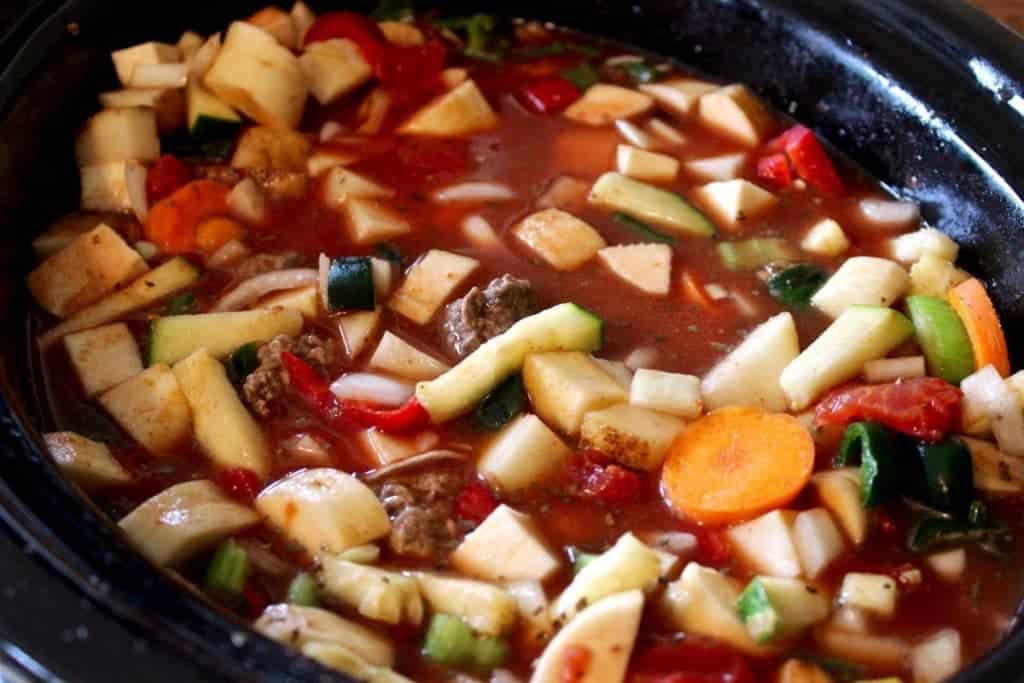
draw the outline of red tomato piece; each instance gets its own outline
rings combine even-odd
[[[759,159],[757,165],[757,178],[779,189],[789,188],[794,180],[794,174],[788,158],[784,153],[774,153]]]
[[[248,619],[255,619],[259,617],[270,603],[270,599],[265,590],[257,583],[253,580],[249,579],[244,586],[242,592],[242,596],[244,600],[244,610]]]
[[[430,92],[437,89],[440,75],[444,67],[447,53],[445,46],[440,40],[433,39],[421,45],[402,46],[385,43],[380,46],[376,66],[376,73],[382,84],[393,96],[410,97],[417,93]]]
[[[701,528],[695,532],[698,542],[698,559],[703,564],[717,566],[723,565],[731,559],[732,553],[731,547],[723,532],[715,529]]]
[[[152,204],[168,196],[178,189],[189,183],[192,179],[192,171],[187,165],[172,154],[164,154],[149,168],[146,178],[146,186],[148,201]]]
[[[606,503],[624,503],[636,500],[643,488],[643,481],[641,475],[612,462],[597,451],[582,451],[570,464],[568,470],[570,484],[574,486],[581,497],[594,499]]]
[[[252,503],[262,488],[262,482],[256,473],[246,468],[232,468],[221,471],[216,478],[216,482],[224,492],[234,499],[247,504]]]
[[[939,378],[926,377],[885,384],[857,386],[837,389],[826,396],[816,407],[816,422],[823,424],[845,424],[859,420],[874,420],[900,432],[928,441],[938,441],[956,428],[960,421],[962,393],[958,388]]]
[[[480,525],[498,506],[498,501],[489,487],[485,484],[478,481],[465,486],[454,501],[454,514],[460,518]]]
[[[678,642],[651,646],[635,655],[630,666],[629,683],[754,683],[754,676],[743,656],[711,639],[693,636],[688,636]]]
[[[377,65],[382,46],[386,45],[386,39],[376,23],[360,13],[349,11],[335,11],[321,14],[305,33],[304,46],[331,39],[342,38],[350,40],[356,44],[364,58],[373,66]]]
[[[549,76],[534,81],[521,90],[519,98],[523,105],[532,111],[541,114],[554,113],[560,111],[578,99],[581,94],[578,88],[569,80],[560,76]]]
[[[811,187],[824,194],[839,197],[845,195],[845,186],[832,161],[816,136],[810,129],[802,125],[795,125],[765,145],[765,151],[771,153],[785,152],[797,175],[805,180]]]
[[[580,683],[586,676],[592,657],[592,653],[588,648],[578,645],[571,645],[565,648],[562,666],[561,680],[560,683]]]

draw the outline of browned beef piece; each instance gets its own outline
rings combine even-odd
[[[452,354],[461,357],[470,353],[486,341],[504,332],[517,321],[536,312],[538,307],[536,296],[529,282],[506,274],[491,281],[485,289],[473,288],[463,297],[449,304],[446,308],[444,326],[446,341]]]
[[[286,392],[289,380],[286,370],[281,364],[280,355],[283,351],[290,351],[321,372],[326,371],[333,363],[338,352],[334,340],[326,339],[310,332],[296,338],[285,335],[279,335],[259,348],[257,353],[260,364],[246,379],[243,386],[243,396],[246,402],[257,415],[267,417],[280,411],[280,400]]]
[[[438,560],[452,550],[460,540],[461,532],[452,515],[453,499],[462,488],[464,481],[463,473],[455,468],[408,475],[385,482],[378,490],[378,494],[393,523],[388,541],[390,548],[396,555],[424,560]]]
[[[265,273],[288,268],[297,267],[302,260],[301,254],[291,251],[255,254],[246,258],[232,267],[232,273],[237,280],[242,281]]]

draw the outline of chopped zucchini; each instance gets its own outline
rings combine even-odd
[[[589,260],[607,245],[597,231],[587,223],[564,211],[554,208],[549,208],[525,217],[511,230],[514,236],[554,268],[561,271],[575,270]]]
[[[526,414],[517,418],[504,427],[485,447],[478,463],[478,471],[501,491],[512,492],[528,488],[544,480],[559,470],[564,462],[571,456],[572,452],[552,430],[533,414]]]
[[[371,338],[375,334],[380,322],[381,312],[379,308],[372,311],[348,314],[341,317],[338,324],[347,355],[351,361],[359,356]]]
[[[902,263],[908,264],[918,261],[927,254],[932,254],[941,259],[950,262],[955,262],[959,252],[959,245],[948,236],[933,228],[925,228],[893,238],[890,242],[890,251],[893,258]]]
[[[610,124],[617,120],[634,118],[650,111],[654,105],[654,100],[650,95],[623,87],[602,83],[598,83],[586,89],[582,97],[565,109],[564,116],[576,122],[592,126],[602,126]]]
[[[844,550],[843,538],[830,513],[821,507],[800,512],[796,515],[792,528],[792,536],[804,574],[810,579],[816,579]]]
[[[589,203],[604,208],[625,213],[639,220],[655,224],[678,233],[708,236],[715,234],[714,225],[700,212],[677,194],[632,179],[618,173],[609,172],[602,175],[594,184],[588,198]]]
[[[517,615],[517,606],[515,601],[507,591],[491,584],[474,580],[446,576],[425,572],[416,573],[419,582],[422,596],[433,611],[460,617],[464,621],[473,629],[485,635],[498,636],[509,630],[515,622]]]
[[[99,395],[98,400],[126,432],[148,451],[158,455],[172,450],[181,445],[190,435],[192,420],[191,410],[177,379],[165,363],[153,366]]]
[[[350,197],[387,199],[392,197],[395,193],[393,189],[384,186],[366,177],[349,170],[341,166],[333,166],[328,172],[323,184],[323,200],[328,207],[342,207]]]
[[[340,559],[336,556],[324,554],[320,559],[320,565],[318,573],[325,597],[350,607],[366,618],[396,626],[401,623],[417,626],[421,623],[424,611],[418,581],[414,578],[395,572]]]
[[[391,527],[386,510],[369,487],[351,475],[332,468],[316,468],[297,471],[265,488],[256,499],[256,507],[282,534],[302,547],[313,558],[323,553],[337,554],[351,548],[365,544],[387,535]]]
[[[810,306],[810,301],[816,292],[828,278],[827,274],[819,267],[808,264],[797,264],[775,272],[769,279],[767,284],[769,292],[772,296],[788,307],[798,310],[805,310]]]
[[[363,56],[354,42],[343,38],[336,38],[317,42],[307,47],[298,60],[309,84],[310,91],[321,105],[327,105],[359,87],[373,76],[373,69]]]
[[[244,344],[251,342],[261,344],[280,334],[295,336],[301,331],[303,324],[303,315],[294,309],[281,309],[257,310],[170,316],[154,319],[150,325],[147,364],[174,363],[188,356],[198,349],[204,348],[215,358],[222,359]]]
[[[192,411],[195,428],[195,437],[206,456],[220,469],[246,468],[262,479],[266,479],[270,471],[271,455],[265,435],[243,404],[227,376],[224,366],[205,348],[201,348],[174,365],[174,373]]]
[[[488,130],[498,125],[499,119],[473,80],[466,81],[436,98],[418,111],[398,129],[400,134],[433,137],[455,137]]]
[[[420,325],[427,323],[453,292],[477,269],[479,262],[475,259],[439,249],[431,249],[409,268],[405,280],[388,302],[388,307]]]
[[[633,375],[630,387],[629,404],[673,415],[686,419],[694,419],[702,413],[703,407],[701,392],[700,379],[694,376],[641,368]]]
[[[140,354],[134,338],[125,323],[117,323],[67,335],[64,339],[64,344],[73,368],[80,380],[87,396],[94,396],[142,372],[143,368]]]
[[[882,307],[855,305],[848,308],[808,347],[785,367],[779,381],[793,411],[804,410],[826,390],[856,376],[867,361],[882,357],[913,334],[913,325],[906,317],[891,309]]]
[[[697,196],[719,220],[720,224],[735,229],[748,220],[758,217],[776,204],[778,200],[774,194],[744,179],[735,179],[724,181],[718,181],[707,184],[698,189]]]
[[[618,539],[614,546],[589,562],[573,579],[556,600],[553,606],[553,613],[556,619],[568,621],[590,606],[611,596],[638,589],[644,590],[657,583],[661,573],[660,558],[655,551],[640,541],[631,533],[627,532]]]
[[[369,367],[391,373],[400,377],[416,381],[435,379],[450,369],[447,365],[413,346],[399,337],[388,331],[383,336],[369,362]]]
[[[179,566],[188,560],[211,548],[221,541],[260,522],[260,516],[250,507],[231,500],[214,482],[207,480],[194,480],[172,486],[145,501],[117,523],[133,546],[154,563],[161,566]]]
[[[134,161],[154,161],[161,155],[155,114],[152,109],[139,107],[126,108],[104,109],[87,120],[76,138],[75,149],[77,163],[81,167],[115,162]]]
[[[851,572],[844,576],[837,598],[838,604],[854,606],[882,617],[889,617],[894,614],[898,592],[896,581],[890,575]]]
[[[927,360],[930,374],[940,377],[953,384],[958,384],[975,371],[975,360],[970,339],[959,315],[944,298],[917,295],[908,297],[906,301],[907,309],[914,328],[915,336]]]
[[[136,66],[143,64],[156,64],[178,62],[183,58],[177,46],[152,41],[115,51],[111,55],[114,66],[122,86],[127,87]]]
[[[493,431],[501,428],[512,420],[523,411],[526,403],[526,395],[521,375],[514,374],[500,384],[482,400],[473,414],[472,420],[475,428],[487,431]]]
[[[908,274],[900,265],[887,259],[861,256],[848,259],[841,266],[815,295],[811,302],[814,307],[833,318],[837,318],[851,306],[858,305],[887,307],[892,305],[908,290],[910,282]]]
[[[625,403],[627,399],[626,391],[586,354],[580,351],[557,351],[544,353],[534,353],[526,356],[523,366],[523,379],[532,404],[537,414],[560,431],[569,435],[578,435],[585,414],[619,403]]]
[[[758,327],[706,375],[702,382],[701,387],[705,407],[710,410],[733,405],[748,405],[775,412],[785,410],[786,398],[780,383],[783,370],[799,355],[799,343],[794,319],[790,313],[782,313],[771,318]]]
[[[775,510],[748,522],[733,527],[726,532],[727,537],[741,559],[756,572],[772,576],[786,578],[797,578],[803,573],[793,536],[793,528],[796,512],[787,510]]]
[[[372,244],[384,242],[408,233],[412,230],[411,224],[400,214],[376,200],[368,198],[349,196],[344,205],[346,218],[352,240],[358,244]]]
[[[735,153],[711,157],[685,162],[683,166],[686,171],[701,180],[716,181],[725,181],[732,180],[738,177],[747,161],[747,153]]]
[[[737,601],[737,609],[750,634],[758,644],[792,639],[814,624],[824,620],[828,616],[830,609],[829,601],[817,588],[798,580],[793,579],[757,576],[750,582]]]
[[[754,270],[770,264],[794,261],[797,256],[788,240],[781,238],[753,238],[745,240],[730,242],[720,242],[717,246],[718,254],[723,266],[731,271],[744,270]]]
[[[616,155],[616,162],[618,172],[638,180],[659,183],[669,183],[675,180],[679,169],[679,162],[676,158],[663,154],[655,153],[627,145],[618,145]]]
[[[600,261],[606,265],[610,270],[622,279],[645,293],[657,296],[665,296],[669,294],[672,262],[672,248],[666,244],[632,244],[607,247],[600,249],[597,254]]]
[[[191,82],[186,90],[187,126],[191,137],[198,141],[213,141],[234,138],[241,125],[241,117],[237,112],[197,82]]]
[[[684,424],[679,418],[623,403],[598,410],[587,412],[583,418],[580,431],[580,447],[595,450],[628,467],[651,471],[660,466],[676,436],[682,431]]]
[[[868,523],[867,513],[861,503],[861,480],[859,468],[845,468],[837,470],[816,473],[812,478],[812,483],[817,490],[822,503],[836,518],[846,534],[855,545],[861,545],[866,539]]]
[[[367,310],[371,311],[375,309],[375,291],[370,257],[339,257],[330,259],[326,274],[321,270],[324,289],[322,296],[327,311],[352,310]],[[324,260],[322,256],[321,269]]]
[[[501,505],[490,513],[480,526],[466,536],[462,543],[449,555],[449,561],[456,570],[466,575],[485,580],[499,582],[522,580],[544,581],[558,572],[562,565],[559,556],[550,549],[530,516],[516,511],[506,505]]]
[[[700,96],[698,116],[702,124],[727,136],[736,142],[752,147],[760,144],[773,125],[774,118],[757,97],[741,84],[733,84]]]
[[[133,481],[131,474],[114,458],[106,444],[93,441],[74,432],[56,432],[43,435],[49,453],[64,474],[87,491],[126,485]]]
[[[285,644],[304,648],[311,645],[331,645],[342,646],[361,662],[372,666],[389,667],[394,663],[395,653],[391,642],[376,631],[341,617],[327,609],[286,604],[269,605],[252,626],[255,630],[270,638]]]
[[[806,252],[829,258],[835,258],[846,252],[850,246],[850,242],[840,225],[834,219],[824,219],[812,226],[805,234],[800,244],[801,248]]]
[[[661,108],[674,115],[681,118],[687,117],[694,113],[696,109],[701,96],[719,89],[719,85],[697,80],[677,78],[673,78],[653,83],[643,83],[638,86],[639,90],[651,96]]]

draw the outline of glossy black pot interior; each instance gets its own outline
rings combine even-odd
[[[95,93],[114,85],[109,50],[153,38],[173,41],[184,28],[215,31],[263,3],[178,0],[170,2],[44,2],[11,29],[0,47],[0,143],[0,311],[7,329],[0,354],[0,521],[0,631],[6,662],[46,680],[34,659],[61,679],[78,681],[345,680],[253,634],[171,578],[153,571],[60,477],[38,450],[38,432],[48,428],[30,384],[31,356],[24,347],[26,299],[20,282],[31,263],[29,237],[75,204],[77,183],[72,154],[73,129],[95,108]],[[1007,323],[1018,364],[1024,359],[1024,201],[1024,86],[1024,43],[976,11],[950,0],[564,0],[557,2],[516,2],[515,15],[551,20],[663,53],[719,79],[747,82],[781,109],[810,124],[899,194],[920,202],[927,220],[961,242],[967,267],[987,279]],[[1019,630],[959,681],[1015,681],[1024,669],[1024,630]],[[437,2],[453,12],[497,9],[493,3]]]

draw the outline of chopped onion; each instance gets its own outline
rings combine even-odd
[[[463,221],[462,228],[464,234],[467,239],[476,246],[483,249],[492,250],[503,248],[503,243],[491,225],[486,219],[479,215],[474,214],[469,216]]]
[[[858,205],[859,210],[864,219],[881,227],[892,228],[906,225],[917,220],[919,216],[919,208],[915,203],[868,198],[860,201]]]
[[[648,131],[661,138],[667,142],[676,145],[680,145],[686,143],[686,138],[678,129],[666,122],[657,118],[653,118],[646,125]]]
[[[659,146],[658,142],[653,136],[629,121],[621,119],[615,121],[615,127],[626,141],[635,146],[645,149],[653,149]]]
[[[290,11],[290,15],[292,19],[299,45],[304,44],[305,33],[316,20],[316,16],[308,6],[300,0],[293,5]]]
[[[268,293],[279,290],[292,289],[317,282],[318,275],[316,270],[309,268],[297,268],[274,271],[256,276],[243,282],[219,300],[212,310],[214,312],[232,311],[241,309],[256,301]]]
[[[707,283],[704,287],[706,293],[712,300],[717,301],[725,299],[729,297],[729,292],[721,285],[717,283]]]
[[[560,176],[552,182],[550,186],[538,199],[536,203],[538,208],[556,208],[567,209],[582,204],[585,200],[586,196],[590,189],[591,185],[585,181],[569,176]]]
[[[390,260],[374,257],[370,257],[373,283],[375,296],[378,302],[382,301],[387,298],[391,291],[395,278],[394,266]]]
[[[265,195],[259,185],[251,178],[245,178],[236,184],[227,195],[227,204],[234,216],[246,222],[259,225],[266,221],[268,210]]]
[[[328,464],[329,456],[327,448],[316,438],[309,434],[300,433],[292,435],[281,442],[281,448],[289,455],[300,460],[308,462],[312,461],[318,464]]]
[[[925,358],[920,356],[914,356],[891,358],[886,358],[865,362],[862,373],[865,380],[870,383],[884,383],[891,382],[901,379],[906,379],[922,377],[926,375]]]
[[[144,223],[148,215],[149,206],[146,185],[146,181],[148,172],[145,166],[135,161],[128,161],[125,166],[125,180],[127,192],[133,212],[140,223]]]
[[[132,88],[153,89],[172,89],[183,88],[187,83],[189,72],[188,64],[182,63],[158,63],[156,64],[139,64],[135,66],[129,79],[128,86]]]
[[[231,240],[225,244],[212,254],[207,260],[207,266],[214,268],[221,268],[244,258],[250,254],[250,250],[244,243],[239,240]]]
[[[638,347],[628,354],[623,362],[630,369],[634,371],[643,368],[651,368],[656,364],[660,354],[657,349],[650,347]]]
[[[443,203],[466,202],[488,202],[512,200],[516,198],[515,192],[505,184],[492,182],[465,182],[440,189],[432,194],[432,199],[436,202]]]
[[[739,311],[746,317],[756,318],[760,316],[760,309],[749,295],[736,288],[730,291],[730,296]]]
[[[333,120],[329,120],[322,125],[319,134],[319,142],[324,143],[341,134],[345,129],[341,124]]]
[[[156,257],[159,253],[159,248],[151,242],[147,241],[138,241],[133,245],[135,249],[145,261],[150,261]]]
[[[466,455],[453,450],[439,449],[420,454],[377,469],[362,476],[364,481],[373,481],[391,476],[397,472],[430,463],[459,461],[466,462]]]
[[[696,551],[698,544],[698,539],[692,534],[684,532],[659,532],[649,534],[644,537],[644,540],[648,545],[657,550],[663,550],[678,555],[688,555]]]
[[[972,413],[980,413],[988,416],[991,424],[991,429],[1001,450],[1008,455],[1020,457],[1024,455],[1024,415],[1016,396],[992,365],[988,365],[965,378],[961,383],[965,406],[969,405]]]
[[[411,382],[407,382],[376,374],[361,372],[346,373],[332,383],[331,390],[339,399],[357,401],[385,407],[399,406],[412,396],[416,386]]]
[[[321,253],[318,258],[318,272],[317,276],[318,288],[320,295],[322,308],[327,311],[331,311],[328,301],[328,280],[331,263],[331,259],[326,254]]]
[[[205,75],[212,65],[220,51],[221,47],[221,36],[219,32],[210,36],[196,52],[192,57],[188,65],[188,75],[197,81]]]

